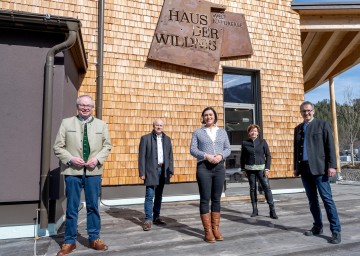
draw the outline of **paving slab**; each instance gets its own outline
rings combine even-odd
[[[323,235],[311,237],[304,236],[303,233],[313,225],[305,193],[281,194],[275,195],[277,213],[280,219],[274,220],[269,218],[269,209],[265,202],[259,202],[259,216],[250,218],[251,206],[248,196],[229,196],[222,199],[222,215],[220,228],[226,240],[210,244],[203,241],[203,230],[199,216],[199,202],[195,201],[164,203],[162,209],[162,216],[167,222],[167,226],[153,226],[152,230],[146,232],[141,229],[144,216],[143,205],[111,206],[112,207],[101,206],[102,231],[101,236],[109,246],[109,250],[104,252],[98,252],[88,248],[86,229],[86,209],[80,210],[79,218],[77,250],[70,255],[125,255],[130,256],[153,255],[159,256],[176,255],[217,255],[226,256],[249,255],[304,255],[337,256],[360,255],[360,184],[350,183],[346,184],[332,184],[333,195],[337,206],[342,226],[342,244],[334,245],[327,242],[331,235],[328,222],[323,207],[324,231]],[[21,239],[0,240],[0,255],[8,256],[45,255],[56,255],[63,240],[63,226],[58,235],[51,237],[42,237],[37,240],[27,238]]]

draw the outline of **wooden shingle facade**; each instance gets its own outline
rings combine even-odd
[[[103,179],[103,186],[142,184],[138,176],[137,163],[138,144],[142,135],[151,131],[153,119],[162,118],[165,122],[165,131],[172,139],[175,163],[175,175],[172,182],[195,182],[196,160],[189,154],[189,146],[192,132],[201,125],[200,119],[201,111],[207,106],[212,106],[218,111],[219,119],[218,126],[225,127],[224,88],[224,70],[254,71],[257,75],[260,88],[257,113],[261,113],[263,135],[267,140],[272,153],[271,178],[281,178],[292,177],[293,172],[292,161],[293,129],[300,120],[299,107],[304,98],[301,43],[298,14],[291,10],[291,0],[274,1],[270,0],[251,1],[247,0],[212,0],[212,3],[226,5],[226,11],[244,14],[254,53],[250,56],[221,59],[218,74],[213,74],[185,67],[149,60],[147,57],[164,0],[107,0],[105,4],[104,45],[103,110],[102,117],[108,123],[113,149],[105,164]],[[88,94],[96,98],[96,75],[98,0],[56,0],[48,1],[20,0],[2,0],[0,4],[1,9],[71,17],[81,20],[82,26],[82,35],[88,59],[88,69],[80,88],[80,94]]]

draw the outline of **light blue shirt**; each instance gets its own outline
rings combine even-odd
[[[303,128],[304,132],[304,136],[303,151],[303,161],[307,161],[308,159],[306,144],[306,130],[309,124],[309,122],[306,123],[305,122]]]

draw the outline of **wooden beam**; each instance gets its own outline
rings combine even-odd
[[[331,48],[334,48],[335,43],[339,36],[340,32],[333,32],[329,38],[327,39],[323,39],[326,40],[321,48],[320,47],[316,58],[311,63],[311,64],[305,67],[304,68],[304,80],[307,81],[312,75],[317,73],[322,63],[331,50]]]
[[[355,51],[350,54],[341,60],[339,64],[333,69],[329,75],[334,77],[343,72],[360,63],[360,44],[358,41],[358,43],[354,48],[358,50],[356,51]]]
[[[301,35],[305,35],[301,37],[302,39],[302,55],[303,57],[306,53],[306,52],[310,46],[313,40],[316,35],[316,32],[302,32]]]
[[[318,59],[319,59],[318,56],[323,48],[326,47],[328,41],[331,37],[333,33],[327,32],[325,33],[316,33],[316,35],[308,49],[305,55],[303,55],[303,67],[304,81],[306,81],[310,79],[308,78],[313,76],[311,74],[317,73],[318,71],[310,68],[314,62]],[[317,69],[321,68],[322,67],[318,66]]]
[[[349,15],[358,15],[360,11],[360,5],[355,3],[351,3],[351,5],[346,4],[346,6],[339,6],[338,3],[336,8],[320,8],[322,7],[314,9],[311,7],[313,9],[298,9],[295,11],[299,12],[299,13],[301,17],[310,16],[323,16],[340,15],[344,15],[342,16]]]
[[[323,61],[324,64],[321,67],[321,69],[318,69],[318,72],[315,78],[317,80],[315,87],[321,84],[326,81],[329,77],[329,75],[334,68],[340,63],[342,59],[353,51],[358,51],[357,47],[356,49],[356,44],[360,41],[359,33],[350,32],[343,36],[343,40],[337,45],[335,50],[331,51],[326,61]],[[305,79],[305,82],[309,80],[310,79]],[[312,83],[314,83],[314,79],[312,79]]]
[[[333,77],[330,77],[329,80],[330,100],[331,109],[332,115],[332,124],[334,136],[334,140],[336,156],[337,169],[337,173],[340,173],[341,171],[339,152],[339,147],[338,130],[337,123],[336,106],[335,91],[334,86],[334,82]]]
[[[319,31],[323,32],[328,31],[344,30],[353,31],[360,31],[360,16],[357,14],[348,15],[309,15],[301,16],[300,23],[300,27],[301,31]]]
[[[337,47],[338,51],[333,51],[331,55],[327,59],[318,71],[316,76],[315,76],[310,80],[305,80],[304,87],[305,92],[315,88],[325,82],[330,77],[334,77],[354,65],[354,63],[358,62],[360,57],[360,49],[359,51],[360,43],[360,32],[356,33],[350,32],[352,33],[348,33]],[[341,52],[339,55],[339,50]]]

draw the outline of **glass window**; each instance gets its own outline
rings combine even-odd
[[[229,139],[231,145],[241,145],[243,140],[245,140],[248,138],[247,133],[247,128],[249,125],[254,123],[253,118],[253,110],[251,109],[233,108],[225,108],[225,128],[228,134]]]
[[[232,74],[223,73],[223,78],[224,101],[224,102],[237,103],[253,103],[254,101],[253,96],[253,92],[252,77],[248,75]]]

